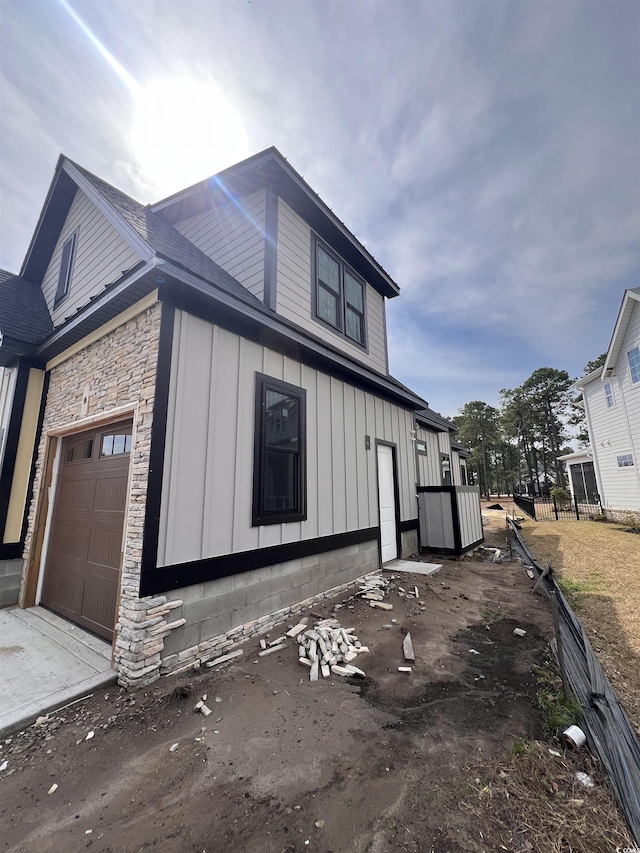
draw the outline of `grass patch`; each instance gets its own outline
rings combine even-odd
[[[603,524],[595,521],[527,522],[521,527],[524,539],[540,564],[551,562],[560,586],[578,615],[592,646],[635,728],[640,736],[640,536],[622,535],[626,528],[616,523]]]
[[[533,671],[536,676],[538,704],[543,714],[546,728],[553,736],[558,737],[567,727],[580,721],[582,715],[581,706],[573,694],[568,697],[564,696],[562,680],[554,660],[548,652],[543,665],[534,667]]]

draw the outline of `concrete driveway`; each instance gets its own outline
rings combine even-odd
[[[116,681],[116,675],[111,666],[111,645],[41,607],[22,609],[16,607],[0,610],[0,738],[29,725],[39,716]]]

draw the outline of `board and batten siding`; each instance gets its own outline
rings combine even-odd
[[[414,446],[411,437],[413,413],[326,374],[179,310],[175,321],[161,509],[158,566],[169,565],[378,526],[376,438],[396,444],[401,521],[416,518]],[[306,389],[307,421],[307,519],[303,521],[252,527],[255,381],[258,372]],[[365,435],[371,437],[371,450],[365,448]]]
[[[58,326],[107,286],[120,278],[123,273],[139,262],[140,258],[126,241],[81,190],[77,190],[43,279],[42,289],[54,326]],[[55,296],[58,284],[63,244],[76,231],[77,238],[68,295],[54,308]]]
[[[447,434],[436,432],[422,428],[418,428],[417,433],[417,441],[425,444],[427,449],[426,456],[422,453],[417,454],[418,462],[419,480],[418,485],[423,486],[438,486],[442,485],[442,474],[440,453],[445,451],[441,451],[440,435],[448,438]]]
[[[340,349],[356,360],[366,364],[381,373],[387,373],[384,309],[384,297],[367,283],[366,288],[367,315],[366,319],[368,352],[350,343],[348,339],[314,319],[312,300],[311,261],[311,228],[282,198],[278,198],[277,294],[276,312],[330,344]]]
[[[259,299],[263,301],[264,291],[265,238],[265,209],[266,191],[262,189],[246,197],[217,204],[213,209],[178,223],[174,227],[237,280]]]

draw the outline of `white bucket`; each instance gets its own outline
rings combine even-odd
[[[568,745],[575,748],[580,748],[584,746],[586,742],[586,735],[577,725],[571,725],[563,732],[563,736]]]

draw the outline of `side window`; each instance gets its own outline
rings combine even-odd
[[[302,520],[306,517],[306,390],[261,374],[256,374],[253,498],[252,524],[255,526]]]
[[[608,409],[614,407],[614,398],[611,383],[604,383],[604,390]]]
[[[449,454],[440,454],[441,458],[441,462],[442,482],[443,485],[451,485],[452,483],[451,475],[450,458]]]
[[[318,240],[314,238],[314,280],[315,300],[314,313],[316,318],[330,326],[339,333],[362,347],[366,347],[366,319],[365,284],[345,263]]]
[[[63,244],[59,277],[54,303],[56,304],[63,300],[68,294],[71,279],[77,239],[77,232],[74,232]]]
[[[637,346],[630,350],[627,354],[628,361],[630,369],[631,379],[632,383],[635,384],[640,382],[640,347]]]
[[[461,463],[460,467],[461,475],[461,484],[464,486],[468,485],[467,484],[467,473],[465,464]]]

